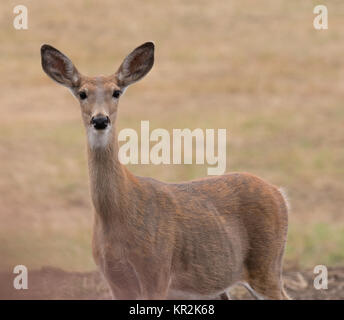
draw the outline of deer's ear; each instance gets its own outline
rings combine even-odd
[[[139,80],[145,76],[151,69],[154,63],[154,44],[151,42],[147,42],[138,47],[127,56],[124,60],[122,64],[115,75],[119,86],[124,88]]]
[[[77,87],[80,83],[80,75],[79,73],[71,61],[71,60],[58,50],[51,46],[46,44],[41,47],[41,59],[42,67],[46,74],[50,77],[55,81],[65,86],[70,88]]]

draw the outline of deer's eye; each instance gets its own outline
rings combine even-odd
[[[122,92],[119,90],[114,90],[113,95],[111,95],[115,98],[119,98],[119,96],[120,96]]]
[[[79,96],[81,100],[83,100],[87,98],[87,96],[86,92],[82,91],[80,93],[79,91]]]

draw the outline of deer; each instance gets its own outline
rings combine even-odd
[[[96,264],[107,283],[114,299],[136,299],[153,300],[174,299],[229,300],[231,287],[238,284],[244,286],[257,299],[290,299],[283,286],[282,267],[288,227],[288,202],[282,190],[252,174],[235,172],[178,183],[162,182],[149,177],[142,177],[132,174],[120,161],[118,155],[119,148],[116,130],[116,122],[119,99],[130,85],[142,79],[153,68],[155,44],[147,41],[128,54],[116,72],[109,76],[102,75],[93,77],[82,75],[67,56],[50,45],[41,45],[41,62],[43,70],[54,81],[68,88],[80,104],[82,118],[86,133],[90,194],[94,209],[94,221],[92,243],[92,254]]]

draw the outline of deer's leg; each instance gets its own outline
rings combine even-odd
[[[147,275],[135,273],[136,274],[130,274],[126,273],[121,275],[121,279],[116,277],[108,281],[114,299],[121,300],[133,300],[137,299],[148,300],[162,300],[166,299],[169,287],[169,277],[164,277],[164,275],[154,275],[153,269],[151,275]]]
[[[261,231],[258,236],[252,231],[249,242],[250,248],[248,252],[244,263],[245,267],[244,278],[247,283],[246,288],[258,299],[273,299],[280,300],[289,298],[283,290],[282,271],[282,265],[287,233],[287,209],[283,203],[275,209],[264,208],[264,213],[270,217],[269,223],[265,222],[261,220],[259,227]],[[276,210],[276,212],[270,211]]]
[[[260,251],[252,255],[248,262],[246,269],[247,273],[246,280],[243,284],[256,299],[268,299],[277,300],[290,299],[284,291],[282,279],[282,255],[284,254],[279,252],[275,255],[271,255],[271,252]]]
[[[220,294],[219,299],[222,300],[232,300],[230,294],[227,292],[223,292],[225,293]]]
[[[143,260],[141,256],[131,256],[128,260],[128,265],[135,279],[138,290],[139,296],[135,299],[150,300],[162,300],[166,299],[170,284],[170,271],[171,267],[170,262],[170,258],[165,256],[161,255],[157,257],[153,256],[144,256]]]
[[[140,299],[140,293],[136,290],[129,287],[122,286],[117,284],[119,283],[109,282],[108,283],[111,291],[112,297],[115,300],[133,300]]]
[[[152,269],[150,273],[146,273],[142,275],[141,279],[142,289],[142,299],[153,300],[163,300],[167,299],[170,283],[170,277],[169,273],[165,272],[162,270],[156,270]]]
[[[289,300],[290,298],[285,292],[283,288],[280,284],[277,284],[271,281],[264,282],[262,283],[261,281],[257,282],[253,280],[253,281],[250,282],[254,284],[252,286],[248,283],[242,283],[247,289],[251,294],[253,297],[259,300],[264,300],[268,299],[273,300]]]
[[[108,284],[112,294],[112,298],[118,300],[133,300],[141,298],[141,288],[139,280],[136,273],[133,269],[130,264],[124,263],[113,263],[108,262],[103,270],[103,274]]]

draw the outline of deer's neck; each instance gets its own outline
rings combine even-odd
[[[118,145],[116,132],[114,132],[110,142],[106,147],[96,148],[88,147],[88,155],[91,196],[97,215],[106,223],[112,220],[123,221],[130,210],[130,205],[131,203],[128,198],[128,193],[130,193],[131,181],[134,177],[130,173],[118,160]]]

